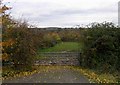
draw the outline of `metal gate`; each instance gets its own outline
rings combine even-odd
[[[38,54],[40,55],[38,56],[43,57],[41,59],[36,61],[35,64],[38,65],[72,65],[76,66],[80,64],[79,63],[78,58],[79,58],[81,53],[77,52],[43,52]]]

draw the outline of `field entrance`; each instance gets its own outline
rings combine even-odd
[[[76,42],[62,42],[57,44],[53,47],[42,49],[40,49],[38,53],[39,54],[38,57],[37,61],[34,63],[37,65],[72,65],[77,66],[79,65],[79,61],[78,60],[80,56],[80,54],[79,50],[81,49],[79,49],[80,45],[79,47],[80,44]]]

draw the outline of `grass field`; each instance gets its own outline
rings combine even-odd
[[[58,44],[53,47],[41,49],[40,48],[39,52],[65,52],[63,51],[68,52],[74,52],[80,50],[80,49],[82,46],[83,45],[77,42],[62,42]]]

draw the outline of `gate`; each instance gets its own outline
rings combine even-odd
[[[40,55],[38,56],[43,57],[41,59],[36,61],[35,64],[38,65],[71,65],[78,66],[79,64],[78,58],[79,58],[81,53],[77,52],[42,52],[38,54]]]

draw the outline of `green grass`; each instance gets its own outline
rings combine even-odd
[[[68,52],[74,52],[80,50],[80,49],[82,46],[82,44],[75,42],[62,42],[58,44],[53,47],[41,49],[40,48],[39,52],[65,52],[63,51]]]

